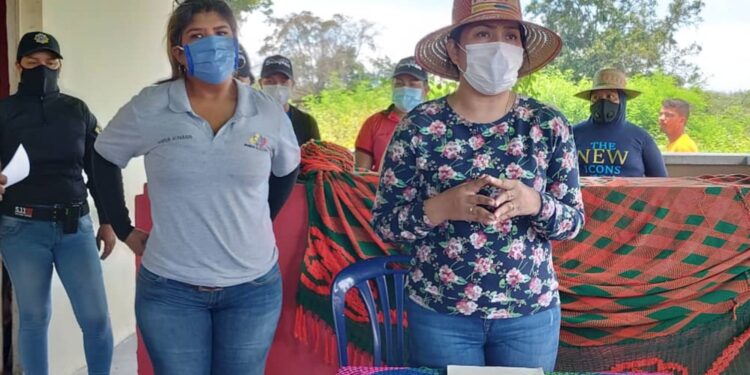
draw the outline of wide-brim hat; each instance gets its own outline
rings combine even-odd
[[[480,21],[495,20],[516,21],[522,26],[526,38],[524,63],[519,72],[519,77],[528,75],[540,69],[554,60],[561,50],[563,43],[559,35],[549,29],[534,23],[523,21],[519,0],[454,0],[453,7],[453,23],[429,34],[419,41],[416,47],[415,56],[417,62],[429,72],[442,77],[455,80],[459,80],[459,72],[456,66],[450,61],[447,51],[448,37],[453,30],[464,25]]]
[[[597,72],[594,78],[592,88],[575,94],[576,97],[589,101],[593,91],[602,90],[620,90],[624,92],[625,96],[629,99],[633,99],[639,96],[642,92],[627,88],[627,76],[621,70],[613,68],[604,68]]]

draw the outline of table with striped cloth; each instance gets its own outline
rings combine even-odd
[[[440,371],[432,369],[421,368],[387,367],[372,367],[351,366],[341,368],[336,375],[441,375]],[[617,373],[611,372],[549,372],[545,375],[636,375],[670,375],[665,373],[650,373],[640,372],[636,373],[624,372]]]
[[[562,313],[561,348],[557,363],[557,370],[586,371],[648,371],[684,375],[750,374],[750,287],[750,176],[735,175],[686,178],[582,178],[587,224],[576,239],[554,244],[553,255],[561,287]],[[378,177],[368,173],[353,173],[353,161],[347,149],[325,142],[310,142],[303,147],[302,178],[307,187],[309,207],[308,246],[303,259],[294,336],[318,350],[329,363],[335,363],[336,347],[332,326],[329,292],[332,279],[341,269],[359,260],[396,253],[395,247],[379,239],[369,224]],[[347,300],[350,365],[364,365],[371,363],[372,344],[365,306],[353,292]]]

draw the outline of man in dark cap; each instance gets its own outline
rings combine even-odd
[[[367,119],[360,130],[356,142],[355,161],[356,167],[375,171],[379,171],[382,158],[399,121],[402,117],[424,101],[429,90],[427,73],[418,65],[413,57],[408,57],[399,61],[394,70],[392,77],[392,103],[386,110],[376,113]]]
[[[312,139],[317,140],[321,138],[316,120],[310,115],[289,104],[289,100],[294,86],[294,78],[292,64],[288,58],[280,55],[274,55],[265,59],[262,66],[260,84],[262,91],[278,101],[291,120],[299,145],[301,145]]]

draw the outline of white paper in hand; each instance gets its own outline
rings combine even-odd
[[[544,375],[543,369],[539,368],[535,369],[529,368],[495,367],[485,367],[463,366],[448,366],[447,371],[448,375]]]
[[[6,167],[2,170],[2,174],[6,176],[7,178],[6,188],[11,186],[23,180],[29,175],[30,167],[30,163],[26,149],[20,144],[14,155]]]

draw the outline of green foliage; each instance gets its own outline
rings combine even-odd
[[[689,102],[693,108],[693,113],[688,124],[688,132],[697,143],[701,151],[709,151],[705,137],[698,136],[699,124],[706,121],[707,98],[704,92],[697,88],[686,88],[679,86],[676,78],[660,73],[656,73],[649,76],[637,76],[630,80],[629,87],[642,92],[640,96],[633,100],[628,102],[628,120],[648,130],[660,146],[665,146],[668,142],[667,138],[660,130],[658,122],[658,114],[661,108],[661,102],[666,99],[679,98]]]
[[[317,95],[308,95],[302,99],[302,107],[316,119],[319,125],[322,139],[334,142],[348,148],[353,149],[358,132],[366,119],[377,112],[385,110],[391,104],[392,86],[391,79],[367,80],[362,80],[347,88],[339,79],[334,78],[330,88],[324,89]],[[457,82],[445,80],[435,80],[430,83],[429,100],[445,96],[454,91],[457,86]]]
[[[658,0],[531,0],[527,10],[533,18],[540,19],[543,24],[559,33],[565,42],[565,48],[554,64],[562,70],[572,70],[576,78],[592,77],[597,70],[604,67],[617,67],[632,75],[664,71],[677,76],[686,82],[697,82],[700,78],[698,68],[685,59],[701,51],[697,44],[681,47],[675,39],[676,33],[683,27],[693,25],[701,21],[700,14],[705,4],[702,0],[669,0],[667,12],[661,17]]]
[[[390,81],[360,81],[350,87],[344,86],[340,80],[334,77],[329,88],[323,90],[317,95],[309,95],[303,98],[301,106],[316,119],[319,125],[322,139],[353,149],[357,135],[364,121],[370,116],[379,111],[386,109],[391,103],[391,86]]]
[[[427,96],[427,100],[431,100],[439,98],[446,96],[455,91],[458,86],[457,82],[451,80],[435,79],[430,82],[430,90]]]
[[[710,147],[713,151],[745,153],[750,152],[750,92],[744,92],[733,94],[709,93],[705,117],[692,120],[689,124]]]
[[[563,73],[555,69],[548,68],[540,72],[527,77],[520,81],[514,90],[520,94],[532,97],[544,103],[554,106],[564,113],[571,123],[577,123],[589,117],[589,111],[586,102],[573,96],[576,94],[591,87],[591,82],[586,79],[581,80],[579,83],[573,83],[572,72]]]
[[[747,153],[750,148],[750,93],[726,94],[709,93],[696,88],[685,88],[679,85],[676,78],[662,73],[656,73],[646,76],[635,76],[630,81],[629,86],[644,93],[628,103],[627,120],[648,130],[662,148],[666,147],[667,139],[659,129],[658,116],[662,100],[670,98],[681,98],[692,104],[692,111],[688,126],[688,132],[698,145],[701,152],[722,152]],[[362,80],[348,87],[335,77],[330,87],[323,90],[317,95],[307,95],[300,104],[317,119],[323,138],[352,149],[361,125],[369,116],[388,107],[391,102],[391,83],[390,79],[376,80]],[[573,96],[578,92],[588,89],[592,84],[589,79],[575,80],[572,72],[562,72],[553,68],[547,68],[529,77],[522,79],[516,87],[516,91],[556,107],[565,114],[572,125],[589,118],[589,103]],[[454,91],[457,85],[454,81],[433,80],[428,100],[444,96]]]
[[[273,4],[272,0],[224,0],[229,4],[233,11],[237,19],[242,19],[242,12],[251,12],[259,10],[267,14],[271,12],[271,8]]]
[[[308,10],[278,18],[269,16],[266,22],[274,28],[273,32],[264,39],[264,44],[259,51],[260,56],[279,54],[290,59],[294,67],[295,81],[298,92],[304,95],[315,94],[332,84],[331,77],[336,76],[347,86],[365,77],[365,68],[359,59],[363,50],[375,48],[374,39],[377,33],[374,24],[364,20],[355,21],[346,16],[335,14],[329,19],[322,19]],[[380,64],[389,64],[386,60]]]
[[[659,130],[658,115],[663,99],[678,98],[688,101],[691,105],[691,114],[687,127],[687,132],[698,145],[701,152],[747,153],[750,148],[750,111],[747,106],[750,102],[750,94],[725,95],[708,93],[697,88],[686,88],[679,85],[677,78],[658,72],[653,74],[635,76],[629,82],[629,87],[641,91],[641,95],[627,104],[627,120],[646,129],[654,138],[658,145],[664,149],[668,142],[666,136]],[[566,116],[572,125],[589,118],[589,102],[572,96],[576,93],[591,88],[592,82],[586,78],[576,82],[570,72],[564,73],[551,67],[534,75],[534,90],[539,94],[531,96],[545,103],[555,106]]]

